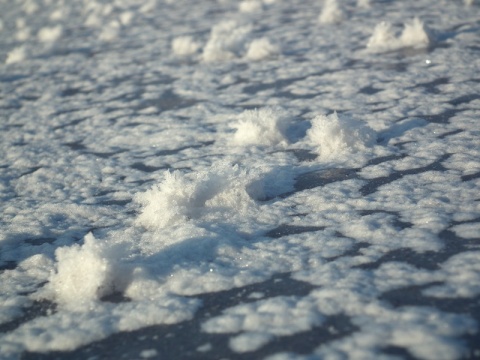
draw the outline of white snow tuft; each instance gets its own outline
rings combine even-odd
[[[339,4],[338,0],[326,0],[323,8],[321,13],[319,17],[319,22],[325,24],[331,24],[341,22],[345,17],[345,13]]]
[[[239,3],[239,11],[244,13],[255,12],[261,11],[263,9],[263,5],[261,1],[257,0],[245,0]]]
[[[245,44],[251,31],[251,27],[247,25],[243,26],[234,21],[225,21],[216,25],[212,28],[210,37],[203,51],[203,60],[207,62],[215,61],[228,60],[238,57],[245,51]]]
[[[204,171],[196,173],[190,177],[177,171],[172,173],[166,172],[164,181],[145,192],[136,195],[135,201],[143,206],[142,212],[137,219],[137,224],[151,230],[155,230],[197,219],[207,218],[214,218],[216,222],[221,219],[225,219],[246,213],[249,207],[254,206],[254,200],[264,197],[262,186],[256,179],[255,175],[250,174],[236,166],[220,165],[212,167],[211,171]]]
[[[23,61],[27,58],[27,52],[25,47],[21,46],[14,49],[8,53],[5,63],[8,64],[17,63]]]
[[[90,233],[85,236],[83,246],[75,245],[68,247],[62,247],[57,249],[55,253],[57,261],[57,266],[56,273],[51,276],[48,286],[50,291],[52,291],[57,302],[61,305],[67,308],[76,308],[85,306],[105,295],[109,294],[114,288],[114,278],[119,276],[117,267],[115,262],[109,253],[108,249],[104,247],[94,238],[93,234]]]
[[[346,116],[339,117],[336,112],[328,116],[322,115],[315,117],[312,121],[312,126],[307,132],[307,141],[317,146],[317,150],[322,159],[328,159],[334,156],[342,153],[359,151],[375,145],[376,141],[376,132],[362,122],[358,121]]]
[[[405,26],[400,38],[401,46],[408,47],[426,47],[430,44],[431,37],[429,34],[429,30],[425,27],[422,21],[416,16],[412,21],[405,23]]]
[[[229,346],[234,352],[238,353],[242,353],[256,351],[269,342],[270,342],[273,337],[273,335],[267,333],[257,332],[246,332],[231,338],[229,342]]]
[[[270,58],[279,54],[279,47],[276,45],[271,43],[268,38],[262,38],[253,40],[250,44],[247,51],[246,58],[251,59],[249,60],[257,61],[265,59]]]
[[[199,49],[200,48],[200,44],[193,39],[193,37],[189,36],[182,36],[175,38],[172,42],[172,49],[174,54],[178,56],[187,56],[195,54]]]
[[[108,42],[112,41],[118,38],[121,29],[121,25],[118,20],[113,20],[110,22],[103,28],[101,33],[99,37],[102,40]]]
[[[374,31],[367,44],[367,48],[374,51],[383,51],[394,50],[406,47],[420,48],[429,46],[433,39],[431,33],[419,18],[415,17],[412,21],[405,23],[402,33],[397,37],[390,23],[386,22],[381,22],[375,27]]]
[[[233,124],[233,127],[237,130],[233,139],[235,144],[245,146],[251,145],[268,146],[272,146],[280,144],[285,144],[288,142],[287,135],[287,131],[289,124],[289,118],[280,110],[274,110],[270,108],[265,108],[258,110],[247,110],[240,114],[237,123]]]
[[[63,31],[63,29],[61,25],[56,25],[58,26],[50,27],[45,27],[39,30],[37,36],[40,42],[54,42],[58,40],[61,36]]]
[[[122,25],[125,26],[130,25],[135,15],[133,12],[129,11],[126,11],[121,14],[120,13],[119,19]]]
[[[371,0],[357,0],[357,7],[362,8],[370,8],[371,6]]]
[[[373,33],[369,39],[367,44],[367,48],[374,49],[378,49],[386,47],[391,46],[391,44],[398,43],[393,29],[391,23],[383,21],[376,26]]]

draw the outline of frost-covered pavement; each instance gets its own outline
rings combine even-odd
[[[478,2],[452,0],[384,1],[254,0],[156,0],[79,1],[49,0],[0,0],[0,289],[0,355],[1,359],[86,358],[375,359],[411,358],[436,359],[480,358],[480,124],[480,8]]]

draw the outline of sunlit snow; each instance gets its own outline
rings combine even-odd
[[[475,0],[241,0],[14,0],[0,2],[0,359],[105,358],[149,359],[230,358],[264,359],[463,359],[480,357],[480,143],[479,139],[480,85],[479,3]]]

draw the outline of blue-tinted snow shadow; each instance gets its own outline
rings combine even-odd
[[[392,139],[403,135],[407,132],[415,128],[426,126],[429,123],[425,120],[420,118],[411,118],[413,119],[402,120],[394,124],[390,127],[378,133],[378,143],[386,145]]]

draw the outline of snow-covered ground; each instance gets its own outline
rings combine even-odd
[[[78,358],[247,359],[455,359],[480,357],[480,7],[479,1],[441,0],[82,0],[2,0],[0,10],[0,359]]]

